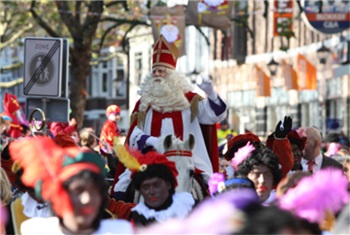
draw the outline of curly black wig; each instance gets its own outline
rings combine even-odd
[[[280,182],[282,172],[279,168],[279,164],[277,156],[273,153],[271,149],[268,148],[262,144],[255,144],[255,149],[250,155],[247,159],[238,165],[238,169],[235,173],[236,176],[245,176],[247,177],[249,173],[253,170],[254,166],[256,166],[260,164],[263,164],[270,168],[273,174],[273,184],[276,185]]]
[[[167,166],[159,164],[152,164],[147,166],[146,170],[137,172],[133,175],[132,182],[136,190],[140,190],[141,185],[144,180],[156,177],[158,177],[162,179],[171,184],[171,188],[169,191],[170,195],[173,195],[175,192],[176,179],[171,172]]]

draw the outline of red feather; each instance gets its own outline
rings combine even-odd
[[[79,148],[63,148],[55,144],[53,140],[46,137],[40,137],[36,138],[25,138],[12,143],[9,147],[11,158],[19,163],[23,169],[22,181],[26,186],[35,187],[36,183],[41,180],[42,182],[42,196],[44,200],[50,201],[53,205],[55,211],[58,215],[62,215],[63,212],[72,211],[72,209],[69,197],[67,193],[63,188],[58,176],[59,176],[63,164],[64,156],[74,156],[79,152]]]

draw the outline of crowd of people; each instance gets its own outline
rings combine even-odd
[[[197,85],[205,92],[205,97],[195,93],[193,84],[183,75],[176,71],[177,49],[161,36],[154,45],[152,69],[140,88],[140,98],[131,114],[129,130],[125,133],[117,127],[121,109],[115,104],[106,107],[106,120],[99,134],[91,127],[79,128],[74,118],[67,123],[50,122],[43,131],[34,130],[30,132],[19,112],[20,108],[16,97],[7,93],[4,102],[5,112],[0,116],[1,146],[1,197],[0,228],[1,234],[350,234],[350,160],[349,139],[343,135],[339,138],[323,138],[316,127],[292,127],[292,118],[286,115],[283,120],[277,123],[273,132],[264,139],[249,131],[239,134],[229,129],[227,118],[227,106],[215,91],[209,76],[202,76],[203,83]],[[184,191],[183,182],[183,178],[192,187]],[[188,159],[178,162],[176,157]]]

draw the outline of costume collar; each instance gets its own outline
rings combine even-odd
[[[181,193],[176,193],[172,196],[172,200],[173,202],[168,208],[163,210],[157,211],[146,206],[144,202],[141,202],[134,207],[131,211],[134,211],[142,215],[147,219],[149,219],[154,218],[156,221],[161,222],[167,219],[172,218],[183,218],[191,211],[193,207],[195,202],[191,194],[187,192],[179,192]]]
[[[23,210],[23,214],[27,216],[29,218],[35,217],[39,217],[46,218],[51,216],[51,209],[48,203],[39,203],[35,200],[26,192],[21,196],[22,204],[24,208]]]

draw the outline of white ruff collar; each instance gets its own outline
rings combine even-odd
[[[175,193],[172,198],[173,200],[172,204],[168,208],[164,210],[156,211],[153,209],[148,208],[143,202],[138,203],[131,211],[135,211],[141,215],[142,215],[147,219],[154,218],[156,221],[161,222],[167,219],[172,218],[185,218],[189,213],[192,209],[195,202],[191,194],[187,192],[178,192],[180,193]]]
[[[23,208],[24,206],[23,214],[29,218],[38,217],[46,218],[51,216],[51,211],[50,206],[46,203],[39,203],[35,200],[26,192],[21,197]],[[40,209],[37,208],[42,208]]]

